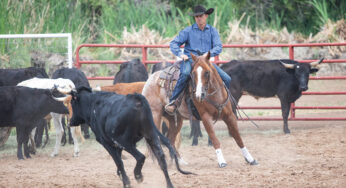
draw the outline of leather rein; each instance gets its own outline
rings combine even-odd
[[[209,86],[210,82],[210,75],[208,78],[208,84],[205,88],[207,95],[205,98],[205,99],[208,103],[212,105],[217,109],[218,113],[218,115],[213,124],[215,124],[220,117],[223,109],[226,105],[230,99],[230,95],[229,91],[225,85],[223,83],[223,85],[226,90],[227,94],[227,98],[224,102],[220,104],[217,102],[209,98],[209,97],[214,95],[219,91],[222,89],[220,87],[216,88],[214,87],[216,86],[212,85],[214,90],[212,93],[208,93]],[[192,99],[194,97],[193,92],[194,94],[196,90],[196,86],[194,81],[194,77],[192,73],[192,71],[190,74],[193,91],[191,94]]]

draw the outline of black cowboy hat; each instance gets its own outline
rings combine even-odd
[[[209,8],[207,11],[206,8],[201,5],[198,5],[193,8],[193,13],[189,14],[192,16],[199,16],[204,14],[208,14],[209,15],[213,13],[214,9],[215,8]]]

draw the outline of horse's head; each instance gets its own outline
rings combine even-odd
[[[214,71],[213,68],[214,68],[210,62],[210,51],[206,54],[201,56],[196,56],[191,53],[191,56],[193,61],[191,74],[192,86],[193,92],[197,100],[201,101],[205,99],[207,96],[208,88],[210,83],[210,79]]]

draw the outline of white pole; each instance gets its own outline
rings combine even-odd
[[[72,68],[73,64],[72,59],[72,36],[70,32],[68,35],[68,67],[71,68]]]

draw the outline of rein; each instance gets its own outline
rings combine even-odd
[[[209,99],[209,97],[215,95],[221,89],[220,87],[218,88],[213,87],[214,89],[215,90],[211,93],[207,93],[207,95],[205,99],[208,103],[213,105],[217,110],[218,111],[218,115],[213,124],[215,124],[220,117],[223,109],[230,99],[230,95],[229,91],[226,87],[224,84],[227,94],[227,98],[224,102],[220,104],[216,102],[213,100]],[[190,73],[191,80],[193,91],[191,94],[192,95],[191,97],[193,98],[193,93],[195,93],[196,89],[196,84],[195,86],[194,78],[192,73]],[[210,82],[210,76],[207,83],[209,84],[205,87],[205,90],[208,91],[209,86]]]
[[[208,98],[208,97],[213,95],[217,93],[216,92],[220,90],[220,88],[219,88],[212,93],[207,95],[206,100],[206,101],[214,106],[218,111],[218,115],[213,124],[215,124],[220,117],[223,109],[226,104],[227,104],[230,99],[230,95],[228,90],[229,89],[225,88],[227,93],[227,98],[224,103],[220,104],[219,104],[216,102]],[[208,83],[209,85],[209,82]]]

